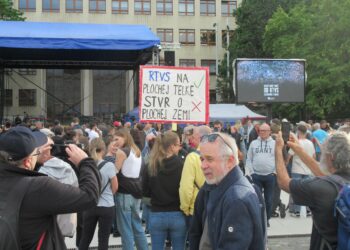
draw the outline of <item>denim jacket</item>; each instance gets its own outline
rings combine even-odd
[[[204,184],[197,197],[195,204],[195,209],[192,223],[189,234],[190,242],[190,249],[199,249],[199,247],[206,217],[208,220],[208,233],[212,249],[237,249],[242,250],[246,249],[253,250],[261,250],[265,249],[259,202],[258,198],[252,186],[249,182],[243,175],[240,169],[236,166],[230,171],[218,185],[212,185]]]

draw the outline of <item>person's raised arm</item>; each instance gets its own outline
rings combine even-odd
[[[285,164],[282,151],[284,146],[284,142],[282,138],[281,134],[278,134],[276,138],[275,151],[276,170],[277,174],[277,180],[280,188],[285,191],[289,193],[290,192],[289,188],[289,184],[291,180],[288,174]]]
[[[117,169],[118,173],[121,169],[123,164],[127,157],[124,151],[123,151],[119,149],[118,149],[116,153],[116,158],[115,165]]]

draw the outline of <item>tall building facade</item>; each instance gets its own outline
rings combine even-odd
[[[140,24],[147,25],[161,39],[161,50],[158,62],[161,65],[188,66],[208,66],[210,70],[210,102],[214,103],[221,98],[216,93],[216,81],[217,65],[223,58],[225,54],[227,43],[234,34],[235,22],[232,13],[242,1],[226,0],[14,0],[14,7],[23,12],[27,21],[48,22],[119,24]],[[6,99],[5,116],[16,115],[21,115],[25,112],[30,115],[53,118],[60,115],[69,114],[73,115],[80,114],[107,118],[115,113],[125,113],[134,107],[135,91],[132,82],[133,72],[128,71],[106,70],[26,69],[8,69],[5,77]]]

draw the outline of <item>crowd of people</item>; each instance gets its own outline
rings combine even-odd
[[[346,183],[350,182],[350,120],[335,125],[334,130],[325,120],[318,123],[300,121],[293,126],[286,120],[273,119],[268,123],[246,119],[243,124],[239,120],[231,126],[225,126],[219,120],[210,125],[188,125],[173,132],[172,126],[157,124],[146,124],[115,121],[111,124],[80,124],[79,118],[74,118],[70,125],[64,126],[58,121],[46,126],[40,121],[29,127],[19,122],[7,124],[0,130],[0,227],[9,233],[0,237],[0,249],[65,249],[64,237],[76,237],[76,245],[79,250],[88,249],[98,223],[98,249],[108,249],[109,235],[121,236],[123,249],[149,249],[146,234],[150,233],[152,250],[164,249],[166,244],[171,244],[172,249],[266,249],[267,243],[266,230],[272,217],[285,217],[287,209],[294,217],[300,217],[301,209],[306,206],[306,215],[312,215],[314,221],[310,249],[337,249],[337,220],[333,215],[334,201],[339,192],[325,176],[339,175]],[[283,123],[288,123],[292,129],[287,141],[283,140],[281,129]],[[289,204],[282,204],[280,197],[281,189],[291,194]],[[2,204],[15,204],[16,208],[9,209]],[[1,242],[2,237],[11,237],[14,239]],[[15,221],[9,219],[10,212],[15,216]]]

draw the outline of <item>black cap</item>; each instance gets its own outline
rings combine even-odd
[[[22,126],[18,126],[13,128],[12,128],[5,133],[0,136],[0,150],[6,152],[10,155],[11,159],[15,161],[23,159],[28,156],[33,152],[35,148],[39,147],[47,143],[48,140],[46,135],[38,131],[32,132],[29,128]]]

